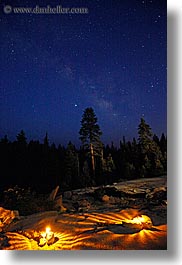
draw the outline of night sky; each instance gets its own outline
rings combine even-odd
[[[7,134],[10,140],[14,140],[21,129],[25,131],[27,138],[42,141],[47,130],[50,141],[66,145],[70,139],[74,144],[79,145],[79,136],[80,122],[84,109],[88,107],[93,107],[98,118],[98,122],[103,133],[102,142],[110,144],[113,140],[116,146],[125,134],[127,140],[137,137],[137,129],[142,115],[152,128],[153,132],[160,136],[162,132],[166,133],[167,128],[166,106],[167,102],[166,97],[167,92],[166,75],[166,58],[167,42],[166,37],[167,23],[166,0],[90,0],[34,1],[2,0],[0,4],[0,122],[0,138]],[[9,5],[13,7],[33,7],[37,5],[45,7],[49,4],[52,8],[60,4],[64,7],[88,7],[89,14],[4,14],[3,6]]]

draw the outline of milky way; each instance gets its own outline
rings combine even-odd
[[[162,132],[166,133],[166,96],[167,92],[166,77],[166,55],[167,43],[166,38],[167,22],[166,1],[162,0],[124,0],[120,1],[110,0],[79,0],[61,1],[63,7],[88,7],[88,14],[7,14],[2,10],[7,4],[13,7],[55,6],[60,5],[60,1],[8,1],[2,0],[0,4],[0,20],[1,28],[0,49],[1,53],[0,70],[0,136],[7,134],[12,141],[22,128],[29,139],[37,139],[42,141],[47,131],[51,142],[66,144],[70,139],[74,144],[79,144],[78,135],[81,117],[86,107],[93,107],[103,134],[102,141],[109,144],[112,140],[117,145],[124,134],[128,140],[137,136],[137,128],[142,115],[151,126],[154,132],[160,136]]]

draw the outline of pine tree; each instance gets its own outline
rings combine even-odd
[[[153,136],[153,141],[157,143],[158,146],[160,142],[160,141],[157,135],[155,133]]]
[[[145,121],[142,117],[141,120],[141,121],[138,128],[139,139],[138,137],[139,146],[141,153],[144,154],[148,153],[149,149],[150,151],[150,146],[152,141],[152,137],[153,135],[150,127]]]
[[[91,158],[91,162],[93,175],[95,175],[95,161],[96,157],[98,157],[102,158],[103,150],[103,145],[100,139],[100,137],[102,134],[102,133],[98,124],[97,123],[97,118],[94,112],[93,108],[86,108],[83,114],[81,122],[81,128],[79,132],[80,136],[80,139],[82,143],[82,145],[85,151],[89,154]]]
[[[112,173],[116,168],[111,154],[109,154],[106,160],[105,165],[105,171]]]
[[[69,141],[66,151],[64,161],[64,185],[68,188],[72,188],[72,189],[77,187],[78,185],[79,167],[79,163],[78,154],[77,154],[75,146],[70,142]]]
[[[0,141],[0,143],[5,145],[9,143],[9,141],[7,135],[5,135],[4,138],[3,137]]]
[[[162,133],[159,144],[161,151],[163,155],[166,153],[167,153],[167,139],[164,134],[165,133]]]
[[[138,132],[139,136],[138,140],[139,146],[139,150],[141,157],[140,156],[141,168],[142,176],[145,176],[147,174],[156,175],[154,174],[158,174],[163,171],[163,166],[161,162],[162,160],[162,154],[159,147],[156,142],[156,141],[153,140],[153,135],[152,131],[150,127],[145,121],[142,117],[138,128]],[[154,139],[156,138],[155,136]]]
[[[16,136],[18,144],[25,145],[25,147],[27,143],[26,140],[27,140],[25,134],[25,133],[22,129],[19,134]]]
[[[83,164],[83,175],[80,176],[81,181],[80,179],[81,188],[82,187],[86,187],[92,185],[93,185],[92,180],[89,173],[89,166],[87,160],[85,160]]]
[[[16,169],[15,170],[17,173],[17,184],[20,185],[22,184],[20,183],[24,183],[29,179],[25,178],[28,166],[27,155],[27,142],[26,138],[25,133],[22,129],[19,134],[16,136],[17,140],[14,144],[15,152],[14,164]]]
[[[49,146],[48,134],[47,131],[44,139],[44,146],[48,148]]]
[[[162,161],[165,173],[167,170],[167,136],[166,138],[163,132],[162,135],[163,136],[161,136],[159,144],[161,152],[162,152],[163,157],[163,161]]]

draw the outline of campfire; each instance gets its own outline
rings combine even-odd
[[[50,226],[47,226],[45,230],[46,231],[40,232],[35,232],[33,238],[36,242],[37,242],[38,246],[43,247],[46,245],[48,246],[52,245],[59,240],[57,237],[56,238],[54,232],[52,232]]]

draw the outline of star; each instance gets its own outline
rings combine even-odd
[[[134,128],[144,112],[148,120],[153,122],[152,126],[154,131],[165,133],[166,89],[166,16],[165,4],[161,4],[161,1],[143,0],[125,1],[117,1],[116,5],[107,3],[103,5],[101,0],[95,0],[88,3],[90,13],[86,15],[79,15],[69,14],[64,16],[50,15],[45,16],[32,14],[20,16],[1,16],[2,34],[0,41],[0,47],[3,51],[0,66],[2,89],[6,88],[6,96],[0,91],[2,113],[1,118],[1,125],[4,129],[4,133],[11,131],[16,133],[18,128],[23,124],[28,135],[35,131],[50,130],[54,140],[64,145],[68,140],[72,140],[76,145],[80,144],[77,133],[83,110],[88,107],[93,107],[103,132],[103,142],[107,144],[113,136],[119,141],[122,132],[127,125],[126,138],[134,137],[137,133]],[[153,114],[153,109],[157,109],[161,117],[161,123]],[[13,116],[8,113],[8,109],[19,109],[21,113],[15,112]],[[36,115],[37,123],[32,122],[31,118],[35,119]],[[117,122],[119,126],[121,119],[122,124],[117,130]],[[156,105],[151,111],[152,104]],[[67,119],[69,113],[71,120]],[[60,121],[63,126],[59,127]]]

